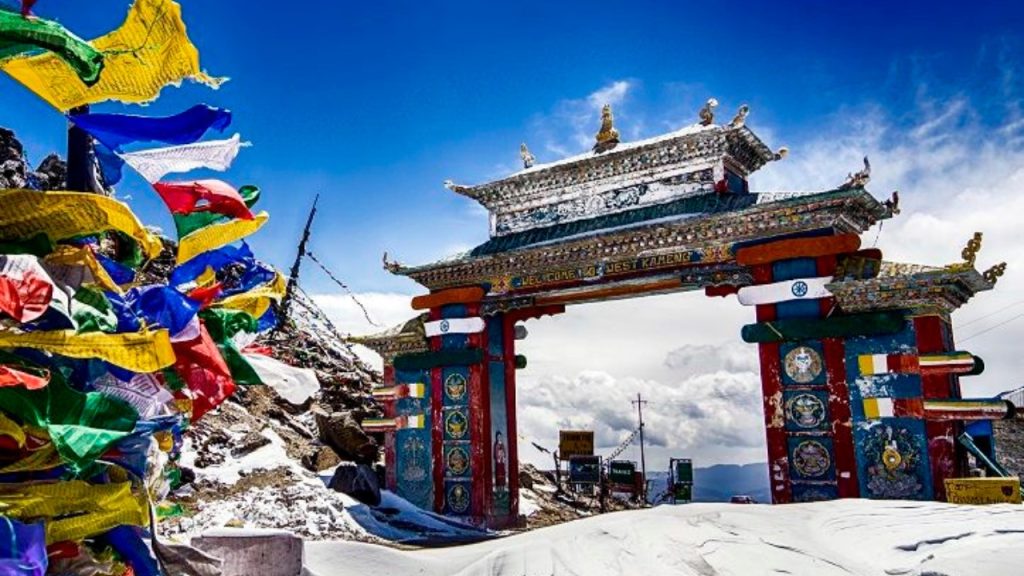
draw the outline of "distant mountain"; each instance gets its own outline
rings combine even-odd
[[[761,503],[771,503],[768,473],[766,462],[742,465],[715,465],[710,467],[694,469],[694,502],[728,502],[732,495],[749,495]],[[669,480],[667,472],[647,472],[650,483],[649,494],[652,501],[665,492]]]

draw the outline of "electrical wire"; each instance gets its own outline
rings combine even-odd
[[[1024,303],[1024,300],[1019,300],[995,311],[980,317],[964,323],[958,325],[959,328],[962,328],[999,314],[1009,309],[1017,306]]]
[[[1024,311],[1004,321],[985,329],[975,333],[965,338],[960,340],[961,343],[968,341],[976,337],[996,329],[1012,322],[1020,318],[1024,317]]]
[[[348,294],[361,310],[366,320],[372,325],[378,327],[382,327],[382,325],[374,321],[370,316],[367,309],[360,301],[346,284],[339,279],[322,263],[316,258],[312,251],[308,251],[305,255],[318,265],[325,274]]]

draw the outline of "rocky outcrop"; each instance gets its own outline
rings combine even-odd
[[[27,188],[43,190],[60,190],[65,188],[67,173],[66,163],[56,154],[51,154],[45,158],[38,168],[32,170],[25,156],[23,146],[12,131],[4,128],[0,128],[0,188]]]

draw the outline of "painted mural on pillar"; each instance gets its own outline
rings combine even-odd
[[[395,412],[397,416],[422,414],[426,420],[422,428],[403,428],[395,431],[396,493],[417,506],[428,508],[433,504],[433,482],[431,476],[431,436],[432,420],[430,408],[430,372],[425,370],[413,371],[400,371],[395,371],[395,384],[410,384],[421,383],[425,389],[424,398],[399,398],[395,403]]]

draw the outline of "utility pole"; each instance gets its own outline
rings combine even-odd
[[[647,503],[646,495],[647,487],[644,446],[644,423],[642,413],[642,406],[648,402],[643,400],[639,392],[636,400],[632,401],[637,407],[638,412],[641,466],[641,472],[643,483],[640,494],[642,506]]]
[[[306,254],[306,248],[309,238],[314,217],[316,213],[319,194],[317,194],[307,219],[299,245],[295,260],[291,268],[285,294],[281,303],[282,321],[287,316],[294,289],[298,279],[300,266],[302,259]]]

